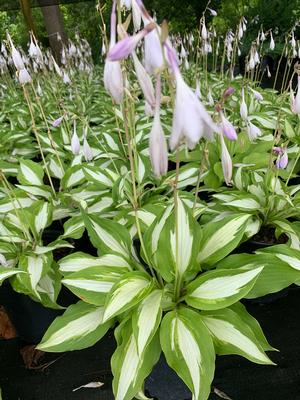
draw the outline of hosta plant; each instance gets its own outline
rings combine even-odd
[[[163,352],[168,363],[177,373],[190,389],[195,399],[207,399],[214,374],[216,354],[238,354],[260,364],[273,364],[265,352],[273,349],[268,343],[258,323],[246,310],[240,302],[254,287],[265,265],[259,256],[249,255],[246,261],[223,268],[217,264],[226,263],[227,256],[236,248],[244,236],[251,216],[246,214],[232,214],[221,221],[202,224],[195,220],[189,207],[179,193],[175,195],[174,200],[170,200],[162,212],[145,231],[140,242],[133,243],[126,228],[116,222],[90,214],[83,208],[82,213],[91,241],[98,251],[99,257],[94,257],[82,252],[76,252],[60,260],[59,268],[64,277],[61,281],[82,300],[69,307],[62,316],[57,318],[49,328],[38,347],[42,350],[56,352],[81,349],[90,346],[103,337],[109,328],[114,327],[117,347],[112,357],[113,387],[115,398],[119,400],[133,399],[143,388],[143,383]]]

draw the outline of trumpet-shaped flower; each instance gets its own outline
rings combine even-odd
[[[297,93],[293,101],[293,104],[292,109],[294,113],[299,114],[300,114],[300,75],[298,75],[298,86]]]
[[[263,97],[260,92],[257,91],[251,88],[250,88],[253,93],[255,98],[259,101],[263,101]]]
[[[282,155],[279,155],[276,161],[276,168],[279,169],[285,169],[287,167],[288,163],[288,155],[286,150],[285,150]]]
[[[60,126],[61,122],[62,123],[64,116],[62,116],[58,118],[52,122],[52,126],[56,128],[56,127]]]
[[[230,122],[224,115],[222,111],[220,111],[221,122],[221,126],[224,137],[225,135],[229,140],[233,141],[237,140],[237,135],[236,131],[234,127]]]
[[[255,125],[249,121],[248,120],[247,129],[247,133],[250,140],[251,141],[255,141],[257,138],[258,137],[262,135],[262,133],[260,129]]]
[[[158,177],[167,173],[168,167],[168,158],[167,145],[163,130],[161,125],[160,116],[160,109],[157,105],[155,112],[155,114],[153,123],[149,138],[149,146],[150,158],[154,174]]]
[[[271,32],[270,46],[269,47],[271,51],[272,49],[272,52],[275,48],[275,43],[273,37],[272,32]]]
[[[136,74],[138,81],[144,95],[145,99],[150,106],[154,108],[155,104],[155,98],[153,85],[150,77],[147,73],[145,69],[139,60],[135,52],[133,52],[132,55]]]
[[[71,140],[71,148],[72,152],[74,155],[78,155],[80,152],[80,142],[77,133],[76,125],[76,121],[74,121],[73,134]]]
[[[224,179],[227,185],[231,185],[233,167],[231,157],[226,145],[225,142],[223,135],[221,133],[220,137],[221,145],[221,162]]]
[[[155,23],[150,23],[143,29],[136,34],[132,36],[127,35],[124,39],[121,40],[111,47],[108,53],[108,61],[118,61],[128,57],[135,49],[140,40],[141,40],[156,27]]]
[[[164,60],[162,50],[162,48],[159,35],[161,30],[158,26],[157,29],[152,30],[150,33],[145,36],[144,43],[144,53],[145,65],[146,71],[150,74],[155,74],[156,71],[162,68],[164,64]],[[147,24],[151,21],[143,16],[144,24]]]
[[[136,0],[131,0],[132,14],[133,20],[134,30],[137,31],[140,29],[141,25],[142,16],[140,8]]]
[[[214,131],[218,132],[220,130],[212,120],[205,108],[191,88],[185,83],[179,70],[176,57],[173,49],[168,48],[168,57],[170,61],[170,65],[174,72],[176,83],[176,91],[175,106],[173,116],[173,120],[172,133],[170,137],[170,147],[172,151],[175,148],[184,140],[186,141],[190,149],[194,148],[197,143],[203,136],[208,139],[212,140]]]
[[[21,85],[25,85],[27,83],[33,82],[32,81],[31,77],[26,68],[24,68],[18,71],[18,79]]]
[[[205,23],[205,20],[203,20],[201,32],[201,36],[203,41],[206,41],[208,39],[208,35],[207,30]]]
[[[243,120],[246,121],[248,116],[248,111],[247,106],[245,100],[244,89],[242,89],[242,100],[240,106],[240,114]]]

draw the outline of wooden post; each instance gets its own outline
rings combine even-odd
[[[20,5],[25,21],[28,28],[28,31],[32,31],[36,37],[36,32],[34,23],[31,11],[30,2],[30,0],[18,0],[20,1]]]

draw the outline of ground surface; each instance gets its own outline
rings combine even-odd
[[[289,292],[287,296],[269,304],[247,304],[248,311],[257,318],[263,328],[270,343],[282,352],[271,354],[272,360],[277,363],[277,367],[255,365],[240,357],[230,356],[218,358],[214,386],[233,400],[300,400],[300,320],[299,309],[300,291],[293,290]],[[3,394],[3,400],[113,400],[109,359],[114,347],[113,335],[110,333],[105,339],[93,347],[83,351],[60,354],[47,354],[42,363],[57,360],[42,372],[38,370],[26,370],[19,352],[20,348],[24,345],[19,339],[0,341],[0,384]],[[181,385],[177,386],[176,376],[168,377],[167,373],[158,369],[153,374],[147,385],[149,390],[153,393],[156,381],[161,394],[159,400],[182,400],[189,399],[189,395]],[[73,392],[74,388],[95,381],[105,382],[102,388],[95,389],[83,389]],[[216,400],[221,399],[216,394],[212,394],[209,400]],[[176,387],[175,395],[170,391]]]

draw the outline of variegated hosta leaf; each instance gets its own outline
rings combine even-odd
[[[89,215],[82,211],[85,224],[90,238],[93,245],[99,250],[103,253],[117,253],[122,256],[128,259],[130,256],[131,240],[127,229],[118,223],[114,221],[102,218],[95,215]]]
[[[75,216],[77,217],[72,217],[67,220],[64,224],[64,233],[62,236],[63,238],[67,238],[80,239],[82,236],[85,229],[84,223],[82,217],[80,216]]]
[[[59,260],[59,268],[63,275],[68,275],[71,273],[81,271],[87,268],[94,267],[111,267],[118,268],[122,271],[127,271],[131,270],[131,267],[126,260],[122,257],[118,255],[114,254],[107,254],[101,257],[94,257],[86,253],[80,252],[75,252]]]
[[[151,340],[156,332],[161,320],[162,314],[161,304],[163,292],[160,290],[154,290],[143,300],[133,315],[132,320],[133,331],[135,336],[138,354],[141,355],[144,350]]]
[[[28,185],[33,185],[38,186],[43,185],[43,179],[44,173],[43,168],[39,164],[32,161],[30,160],[24,159],[20,161],[19,173],[17,178],[21,184]]]
[[[18,269],[16,269],[8,268],[0,266],[0,285],[6,279],[10,277],[20,273],[24,273],[25,272]]]
[[[294,249],[287,245],[283,244],[282,245],[278,245],[272,246],[268,248],[262,249],[256,252],[258,254],[271,254],[275,256],[275,257],[288,265],[292,268],[298,271],[299,271],[299,276],[298,280],[300,277],[300,250],[298,250]]]
[[[113,389],[115,400],[132,400],[137,393],[139,392],[146,377],[147,377],[158,360],[161,352],[158,336],[156,334],[143,353],[139,355],[136,342],[132,329],[131,321],[124,321],[115,331],[118,346],[112,357],[111,362],[112,370],[114,378],[113,381]]]
[[[193,274],[199,270],[199,263],[197,263],[197,255],[199,251],[199,246],[201,235],[201,231],[200,227],[193,217],[191,212],[178,196],[177,203],[177,207],[169,206],[160,217],[156,219],[145,234],[145,242],[148,250],[148,254],[152,254],[153,264],[166,281],[171,282],[176,275],[182,278],[188,273]]]
[[[208,330],[204,324],[198,312],[185,308],[181,308],[176,311],[169,312],[163,319],[160,331],[160,339],[162,348],[168,363],[176,372],[190,389],[193,394],[193,400],[207,400],[210,392],[211,383],[214,375],[215,361],[215,352],[211,336]]]
[[[221,310],[217,310],[210,312],[203,312],[201,315],[203,321],[211,333],[214,339],[217,354],[225,355],[228,354],[236,354],[241,355],[254,362],[261,364],[274,364],[265,353],[264,349],[265,341],[261,342],[249,325],[245,323],[244,319],[240,317],[239,313],[229,308],[226,308]]]
[[[91,166],[87,166],[82,169],[87,180],[90,181],[94,182],[98,184],[100,189],[108,188],[112,188],[114,182],[113,181],[111,177],[105,170],[101,169],[101,167],[97,166],[93,167]]]
[[[55,157],[49,157],[48,167],[51,175],[58,179],[62,179],[65,173],[64,169],[63,168],[62,162],[58,162],[57,158]]]
[[[255,268],[264,265],[263,271],[259,275],[250,291],[244,296],[247,298],[255,298],[279,291],[295,282],[299,276],[299,271],[290,267],[288,264],[278,258],[270,252],[265,252],[266,249],[260,250],[259,254],[254,255],[252,254],[234,254],[227,257],[217,264],[217,269],[230,269],[234,266],[237,266],[246,270]],[[274,247],[278,246],[271,246],[270,250]]]
[[[19,192],[13,196],[14,198],[13,200],[9,199],[6,198],[0,201],[0,214],[4,214],[13,210],[17,209],[30,207],[35,201],[35,200],[31,198],[24,195],[24,193]]]
[[[278,232],[286,234],[289,237],[290,241],[290,247],[297,250],[300,250],[300,233],[299,229],[295,229],[294,224],[286,220],[274,220],[273,219],[272,224],[276,226]]]
[[[40,235],[43,230],[53,221],[51,221],[52,213],[52,204],[43,201],[39,201],[31,207],[30,210],[32,217],[31,216],[32,224],[32,228],[35,233],[35,234]]]
[[[228,195],[225,192],[224,196],[223,194],[213,196],[221,200],[223,206],[242,211],[251,212],[256,212],[260,210],[261,208],[261,204],[259,203],[257,198],[248,194],[241,194],[231,193]],[[228,197],[226,198],[227,195]]]
[[[32,253],[21,255],[19,261],[19,269],[28,273],[26,274],[17,275],[16,280],[28,290],[35,296],[40,300],[40,296],[37,290],[37,286],[41,278],[46,275],[50,269],[53,260],[52,253],[37,255]]]
[[[66,286],[83,301],[97,305],[103,305],[105,300],[106,295],[111,289],[114,284],[119,281],[124,273],[120,268],[94,266],[71,274],[61,282]]]
[[[51,352],[63,352],[83,349],[93,345],[103,337],[112,324],[112,321],[102,323],[103,311],[103,307],[96,306],[80,301],[79,302],[69,307],[62,316],[56,318],[46,332],[41,342],[37,347],[40,350]]]
[[[107,296],[105,304],[105,309],[103,319],[104,322],[125,311],[131,308],[136,305],[143,300],[143,299],[153,287],[153,282],[148,275],[138,272],[131,272],[126,274],[113,286],[111,290]]]
[[[67,189],[80,184],[84,182],[86,178],[85,177],[82,166],[80,165],[74,165],[66,171],[62,179],[61,180],[61,185],[63,189]]]
[[[210,222],[203,227],[203,238],[201,244],[201,248],[198,257],[199,262],[210,266],[222,259],[234,249],[240,242],[247,227],[247,223],[246,223],[250,216],[249,214],[241,214],[239,215],[234,215],[226,217],[219,221],[214,221]]]
[[[214,310],[227,307],[245,296],[250,291],[259,275],[263,269],[263,267],[259,267],[247,270],[241,268],[222,270],[220,269],[207,272],[202,275],[187,286],[187,292],[185,299],[188,304],[196,308],[206,310]]]
[[[38,284],[36,289],[39,295],[38,300],[46,307],[57,309],[62,309],[63,307],[57,304],[57,298],[59,293],[61,289],[61,277],[55,264],[55,268],[51,268],[46,275],[41,278]]]
[[[51,190],[48,186],[44,185],[37,186],[29,185],[16,185],[18,188],[31,195],[46,198],[44,199],[49,200],[52,196],[53,194]]]

